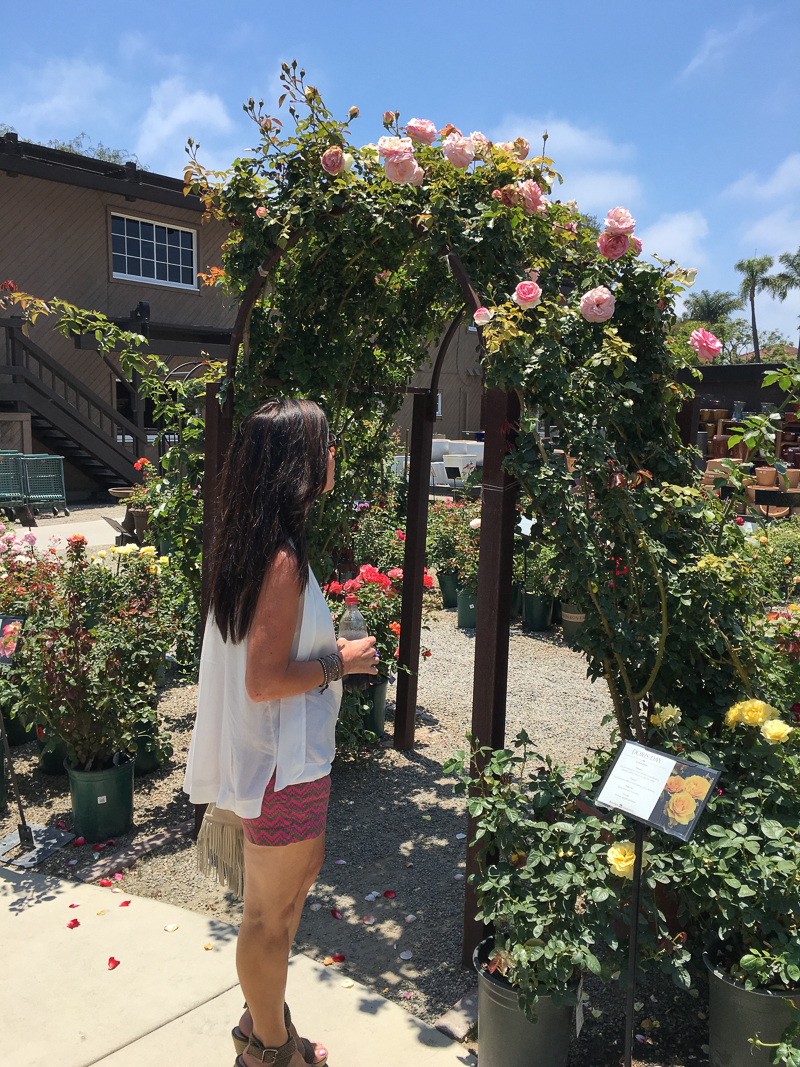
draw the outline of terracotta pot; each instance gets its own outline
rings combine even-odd
[[[782,487],[784,488],[784,491],[793,490],[800,488],[800,468],[791,468],[787,470],[786,475],[781,478]]]
[[[755,472],[756,476],[756,482],[759,487],[775,487],[777,478],[777,472],[775,468],[770,466],[757,467]]]
[[[797,421],[798,417],[796,412],[786,410],[783,415],[784,422],[789,423],[793,423]]]
[[[720,459],[728,456],[729,453],[728,446],[730,435],[717,435],[713,437],[712,444],[712,453],[715,458]]]
[[[739,441],[738,443],[729,449],[729,454],[732,458],[743,461],[747,460],[753,451],[743,441]]]

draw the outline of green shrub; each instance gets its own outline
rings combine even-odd
[[[764,589],[763,596],[770,603],[782,602],[794,595],[798,584],[793,580],[800,575],[800,516],[772,525],[766,534],[757,534],[757,555],[754,562],[755,576]]]

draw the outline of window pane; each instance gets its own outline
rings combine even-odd
[[[155,227],[152,223],[141,222],[141,239],[152,241]]]
[[[170,264],[168,269],[168,273],[169,281],[172,282],[179,283],[181,279],[180,278],[180,267]]]
[[[182,266],[191,268],[193,266],[193,254],[191,249],[181,249],[181,260]]]
[[[158,280],[167,281],[167,269],[166,264],[157,261],[156,268],[156,276]]]
[[[156,240],[157,242],[166,243],[166,229],[164,226],[156,225],[155,228]]]
[[[126,273],[133,276],[141,276],[141,259],[128,256],[127,261],[127,269]]]
[[[172,229],[171,228],[167,230],[167,241],[168,245],[173,246],[179,246],[179,241],[180,235],[178,230]]]
[[[168,263],[173,264],[180,265],[180,249],[176,247],[169,246],[167,250],[168,254]]]
[[[181,271],[181,279],[183,284],[190,285],[194,285],[193,273],[192,269],[184,267]]]
[[[141,254],[143,259],[146,258],[151,260],[155,260],[155,247],[153,242],[142,240],[141,245]]]
[[[127,252],[128,256],[132,256],[139,257],[140,253],[140,240],[129,237],[127,239]]]
[[[112,216],[111,223],[112,228],[111,230],[112,234],[125,234],[125,226],[124,219],[116,216]]]
[[[139,221],[131,219],[125,219],[126,227],[126,232],[128,236],[139,237]]]
[[[155,265],[153,261],[142,260],[142,276],[146,278],[155,278]]]
[[[125,250],[125,240],[124,236],[117,234],[112,234],[112,253],[124,254]]]
[[[162,262],[166,262],[167,256],[167,251],[165,245],[156,243],[156,260]]]
[[[183,248],[192,249],[193,245],[193,237],[192,233],[188,232],[181,232],[181,244]]]
[[[113,272],[122,274],[126,273],[126,261],[124,256],[119,254],[114,253],[112,256],[112,260]]]

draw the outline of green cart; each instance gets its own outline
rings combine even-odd
[[[9,518],[13,518],[15,508],[24,506],[26,502],[25,498],[24,475],[21,455],[14,451],[0,451],[0,510],[4,510]]]
[[[43,508],[52,508],[54,516],[58,513],[58,508],[63,509],[65,515],[70,515],[66,504],[63,465],[63,457],[47,454],[39,455],[21,455],[23,473],[25,500],[35,515]]]

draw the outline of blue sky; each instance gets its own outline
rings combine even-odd
[[[428,118],[503,139],[524,133],[537,146],[543,129],[549,131],[548,149],[566,180],[559,194],[600,217],[618,203],[631,209],[646,250],[699,269],[697,288],[735,288],[734,262],[744,256],[796,251],[800,245],[800,4],[795,0],[605,0],[562,0],[547,7],[534,3],[495,4],[470,0],[407,0],[402,4],[316,0],[230,4],[177,0],[65,4],[33,1],[3,8],[4,59],[0,72],[0,119],[31,139],[70,138],[84,130],[96,141],[135,152],[153,170],[180,175],[187,136],[200,140],[202,160],[221,169],[253,142],[253,130],[240,105],[251,95],[277,107],[279,62],[297,58],[332,109],[343,114],[352,103],[362,110],[354,129],[360,143],[378,139],[382,110],[400,109],[402,118]],[[800,299],[797,291],[782,304],[761,296],[758,308],[760,326],[779,329],[796,342]]]

